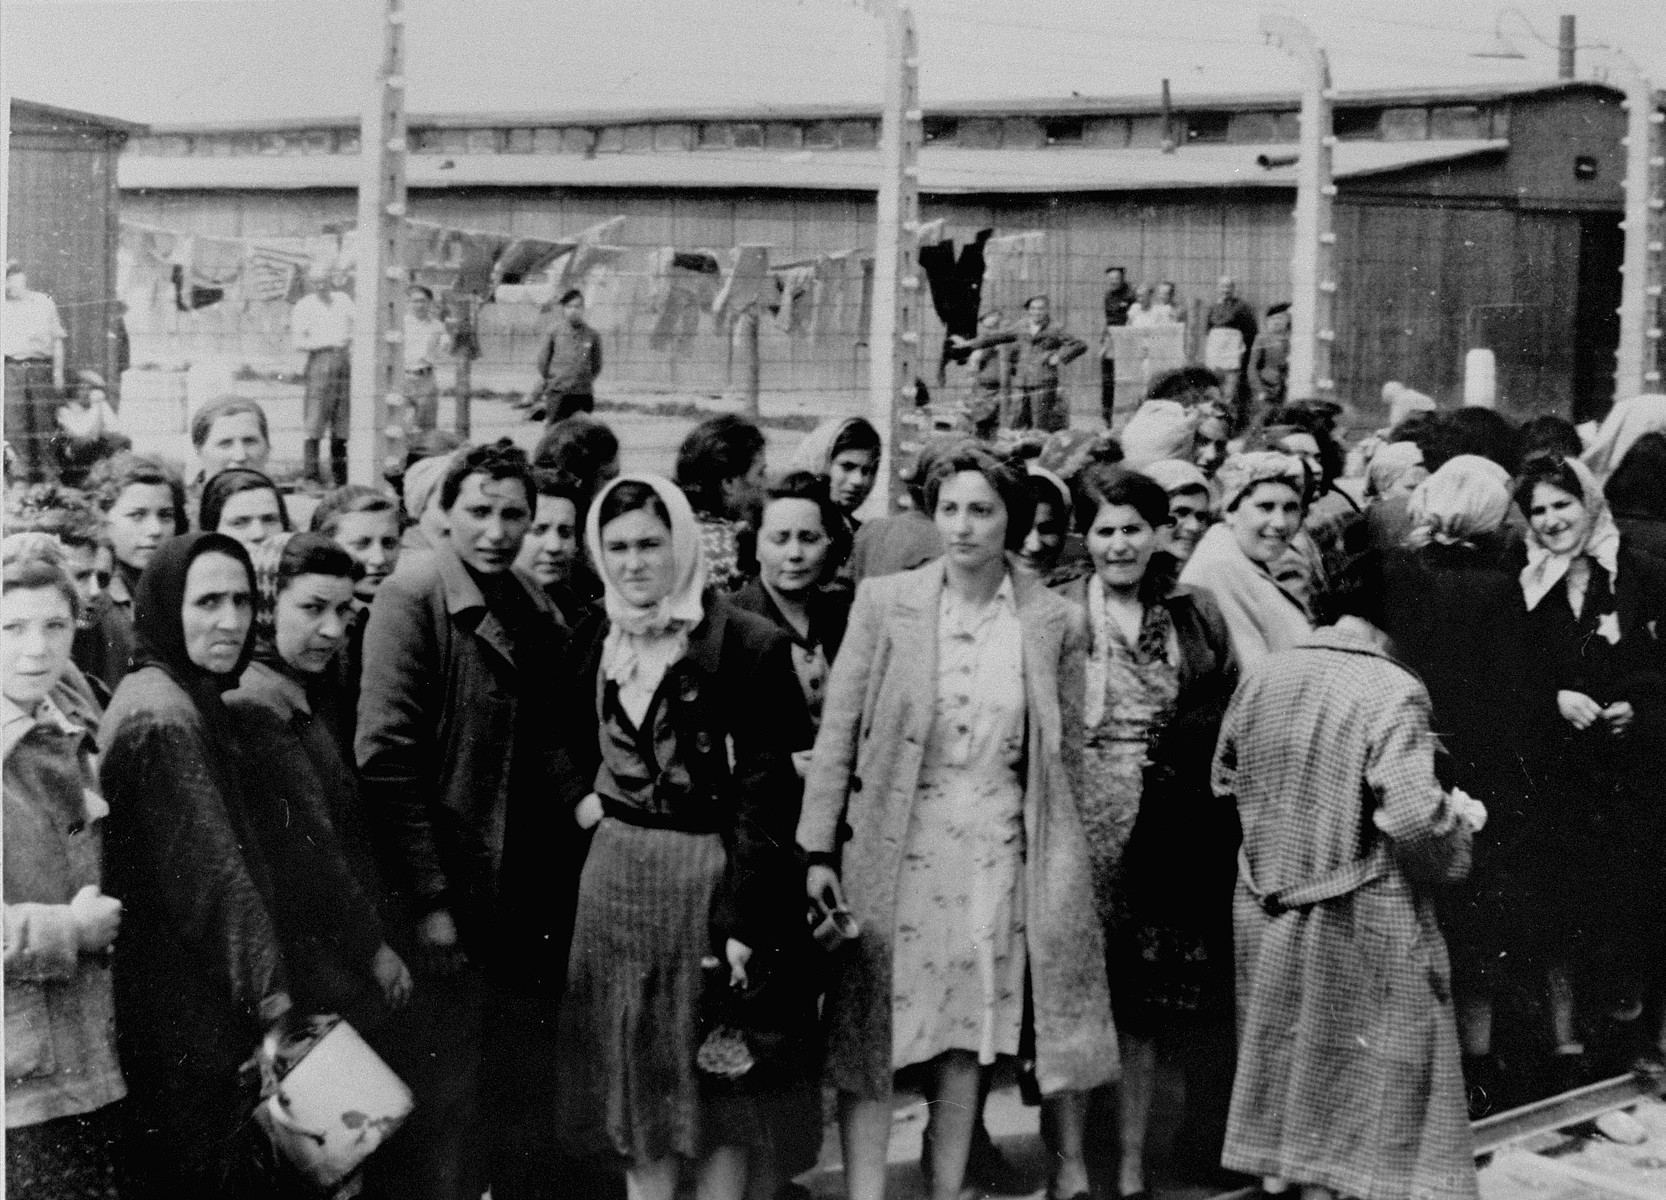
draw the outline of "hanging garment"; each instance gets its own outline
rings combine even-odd
[[[758,302],[767,295],[773,295],[765,289],[772,284],[769,262],[769,247],[760,245],[744,245],[727,252],[722,283],[712,302],[712,311],[722,319],[730,319],[748,306]]]
[[[311,255],[298,247],[269,243],[259,243],[250,246],[244,280],[244,299],[255,301],[289,301],[299,279],[304,287],[304,280],[312,261]]]
[[[816,272],[816,264],[814,260],[789,264],[772,269],[779,291],[775,310],[776,324],[782,332],[792,335],[804,332],[811,307],[812,290]]]
[[[559,257],[575,248],[576,242],[561,242],[522,237],[510,242],[496,260],[492,272],[493,284],[522,284],[528,282],[528,277],[544,274]]]
[[[859,308],[859,271],[850,251],[824,256],[818,260],[813,297],[812,335],[815,341],[844,338],[850,335],[849,323]]]
[[[668,248],[660,253],[661,272],[655,281],[653,305],[658,314],[650,340],[651,349],[664,349],[674,346],[686,352],[699,329],[700,315],[710,309],[721,286],[720,267],[715,253],[710,251],[678,251]]]

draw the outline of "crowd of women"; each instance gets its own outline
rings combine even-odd
[[[1179,388],[1141,408],[1118,437],[1068,430],[1016,446],[944,438],[919,453],[902,512],[859,520],[880,468],[881,436],[862,418],[830,419],[778,465],[752,422],[715,416],[687,436],[672,479],[620,471],[617,440],[585,415],[552,426],[531,458],[508,444],[456,448],[410,464],[400,497],[358,486],[329,493],[300,533],[258,455],[189,489],[164,462],[124,453],[94,469],[87,496],[43,485],[9,495],[0,645],[4,764],[7,1191],[14,1196],[286,1196],[299,1188],[250,1117],[261,1091],[255,1048],[323,1013],[345,1017],[414,1088],[417,1109],[353,1185],[386,1196],[698,1195],[709,1200],[790,1196],[821,1150],[824,1087],[835,1091],[849,1195],[882,1197],[897,1088],[932,1100],[921,1170],[938,1200],[1011,1185],[981,1115],[998,1064],[1041,1106],[1053,1198],[1106,1194],[1145,1195],[1147,1132],[1161,1059],[1222,1030],[1220,1061],[1187,1069],[1187,1097],[1206,1167],[1359,1200],[1475,1196],[1467,1119],[1666,1052],[1666,396],[1623,401],[1597,430],[1435,406],[1399,388],[1388,426],[1345,457],[1329,404],[1282,405],[1227,447],[1218,394]]]

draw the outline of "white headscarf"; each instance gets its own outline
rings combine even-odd
[[[1584,462],[1599,480],[1605,482],[1622,461],[1637,439],[1650,432],[1666,432],[1666,394],[1638,395],[1615,404],[1583,455]]]
[[[1476,539],[1496,532],[1507,518],[1511,501],[1509,473],[1497,463],[1477,455],[1458,455],[1447,461],[1413,491],[1406,507],[1413,527],[1407,541],[1418,547],[1432,542],[1444,545],[1472,545]]]
[[[691,506],[683,492],[663,477],[642,473],[629,473],[617,477],[602,488],[589,508],[586,521],[586,545],[604,585],[604,605],[610,623],[602,651],[601,668],[606,678],[618,684],[621,703],[632,720],[640,724],[667,669],[686,655],[689,633],[704,618],[702,595],[706,581],[706,568],[699,528]],[[656,493],[669,515],[675,581],[669,594],[651,606],[636,606],[625,599],[611,578],[602,553],[600,513],[611,490],[628,481],[645,485]]]
[[[1122,465],[1132,470],[1137,470],[1150,463],[1166,459],[1190,457],[1197,424],[1196,415],[1176,401],[1166,399],[1146,400],[1129,420],[1119,437],[1123,455]]]
[[[1580,614],[1589,577],[1589,565],[1593,560],[1607,571],[1611,588],[1618,582],[1617,556],[1621,535],[1594,475],[1584,463],[1574,458],[1564,458],[1580,485],[1580,498],[1590,518],[1589,528],[1580,544],[1567,553],[1555,553],[1543,546],[1529,519],[1529,535],[1526,547],[1528,564],[1521,573],[1520,578],[1527,609],[1531,611],[1558,582],[1567,576],[1569,605],[1576,617]]]

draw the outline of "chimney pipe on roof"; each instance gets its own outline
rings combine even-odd
[[[1558,48],[1558,79],[1563,80],[1571,80],[1575,79],[1576,20],[1574,15],[1565,14],[1560,17]]]

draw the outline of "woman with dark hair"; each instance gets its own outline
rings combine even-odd
[[[1633,548],[1616,524],[1593,475],[1580,459],[1543,456],[1527,460],[1516,483],[1515,497],[1528,522],[1527,564],[1519,577],[1526,608],[1525,644],[1533,650],[1526,690],[1535,800],[1530,837],[1540,865],[1531,926],[1542,940],[1538,952],[1547,966],[1559,1083],[1584,1075],[1582,1043],[1574,1016],[1583,1008],[1624,1024],[1636,1022],[1647,1002],[1661,998],[1664,971],[1657,940],[1666,916],[1666,871],[1658,851],[1666,835],[1658,784],[1666,770],[1666,663],[1659,632],[1666,624],[1666,564]],[[1659,1056],[1658,1039],[1651,1036],[1645,1049]]]
[[[880,435],[870,422],[860,417],[826,419],[799,444],[790,462],[789,470],[808,472],[826,480],[830,496],[848,522],[852,536],[861,526],[854,516],[871,493],[877,478],[882,446]]]
[[[1158,461],[1140,468],[1141,472],[1164,488],[1168,498],[1170,521],[1162,549],[1181,567],[1188,561],[1204,534],[1213,522],[1213,491],[1207,478],[1199,468],[1189,461],[1171,459]]]
[[[1547,413],[1530,418],[1521,425],[1517,433],[1519,453],[1522,460],[1541,454],[1549,454],[1559,457],[1580,457],[1585,448],[1574,423],[1559,415]]]
[[[814,728],[818,728],[829,670],[842,641],[850,607],[850,593],[823,589],[849,555],[850,540],[841,509],[830,496],[826,481],[808,472],[794,471],[767,490],[756,546],[760,572],[733,595],[735,606],[770,620],[792,640],[792,661]]]
[[[1411,494],[1407,509],[1412,528],[1409,544],[1386,557],[1383,630],[1392,638],[1396,656],[1420,676],[1430,695],[1431,725],[1446,752],[1436,763],[1444,785],[1460,787],[1483,802],[1491,815],[1484,830],[1475,834],[1471,875],[1440,895],[1440,916],[1451,950],[1455,1002],[1472,1118],[1504,1106],[1499,1095],[1504,1082],[1492,1049],[1493,999],[1508,970],[1524,960],[1531,944],[1523,925],[1519,896],[1532,885],[1535,866],[1522,851],[1521,732],[1526,715],[1521,688],[1528,658],[1522,627],[1526,614],[1503,526],[1511,505],[1509,478],[1498,464],[1476,455],[1451,458]]]
[[[1309,608],[1281,575],[1301,528],[1309,472],[1299,458],[1283,453],[1259,450],[1230,458],[1220,472],[1224,518],[1204,534],[1181,573],[1179,582],[1208,591],[1225,617],[1240,668],[1245,669],[1270,653],[1290,647],[1305,638],[1312,628]]]
[[[222,532],[232,537],[251,550],[269,537],[281,532],[291,531],[292,527],[282,496],[271,479],[263,473],[247,468],[227,468],[208,480],[203,489],[200,511],[200,528],[205,532]]]
[[[1069,487],[1059,475],[1032,461],[1025,466],[1026,480],[1031,492],[1034,514],[1030,529],[1018,553],[1018,561],[1050,587],[1059,588],[1090,573],[1091,569],[1079,538],[1073,539],[1071,533],[1073,503]]]
[[[581,630],[573,651],[580,704],[565,737],[572,768],[563,797],[580,826],[595,830],[582,873],[559,1031],[557,1135],[574,1153],[614,1155],[625,1161],[630,1195],[638,1200],[671,1200],[682,1160],[696,1165],[699,1194],[709,1200],[740,1200],[751,1175],[769,1171],[788,1177],[814,1165],[821,1119],[808,1065],[789,1052],[730,1083],[703,1070],[701,1004],[736,987],[776,991],[783,1025],[806,1035],[814,1023],[813,998],[797,993],[792,948],[804,935],[800,861],[791,845],[800,787],[789,754],[811,740],[786,635],[707,587],[699,529],[686,497],[659,476],[625,475],[604,487],[587,515],[586,542],[605,582],[605,615]]]
[[[765,475],[765,436],[755,423],[729,413],[704,420],[687,435],[677,454],[675,482],[691,503],[698,522],[710,585],[721,590],[733,590],[753,568],[750,542]]]
[[[142,1196],[187,1195],[235,1200],[262,1193],[244,1173],[253,1159],[249,1139],[264,1138],[248,1121],[259,1090],[241,1068],[269,1033],[282,1033],[294,1008],[315,1010],[313,980],[298,967],[322,927],[370,960],[381,941],[344,862],[328,849],[334,842],[326,819],[281,793],[265,762],[250,761],[237,724],[223,701],[253,656],[253,573],[247,550],[228,535],[200,531],[171,539],[157,550],[140,581],[135,613],[138,644],[134,666],[115,693],[99,734],[102,785],[111,807],[108,836],[111,889],[127,906],[114,966],[120,1055],[129,1085],[127,1157]]]
[[[566,474],[579,482],[587,505],[605,484],[618,476],[620,447],[617,437],[607,425],[587,415],[580,413],[551,424],[539,440],[532,459],[535,468],[545,468]]]
[[[1509,420],[1493,410],[1474,406],[1466,406],[1439,415],[1435,429],[1424,444],[1425,465],[1432,472],[1450,458],[1463,454],[1472,454],[1489,459],[1514,474],[1521,457],[1519,432]]]
[[[268,753],[261,754],[262,771],[281,775],[286,794],[295,803],[311,803],[326,816],[334,835],[331,851],[345,860],[374,914],[386,907],[371,835],[361,805],[352,752],[353,713],[348,708],[337,668],[357,619],[353,587],[361,571],[342,547],[321,533],[285,534],[272,537],[251,552],[256,578],[254,658],[225,702]],[[333,998],[325,997],[327,1006],[362,1023],[381,1015],[364,986],[374,981],[388,1004],[400,1004],[411,989],[410,974],[384,939],[370,961],[345,963],[335,973]]]
[[[1636,548],[1666,560],[1666,434],[1648,433],[1637,438],[1606,483],[1604,493],[1622,533]]]
[[[1232,1010],[1231,896],[1238,831],[1232,813],[1214,801],[1207,769],[1222,716],[1237,682],[1237,666],[1226,624],[1207,591],[1179,585],[1176,561],[1160,549],[1170,515],[1165,488],[1141,473],[1110,465],[1090,468],[1078,478],[1077,526],[1084,532],[1094,572],[1062,592],[1088,613],[1089,638],[1083,710],[1084,744],[1077,794],[1093,862],[1097,913],[1106,932],[1107,956],[1123,1069],[1118,1088],[1121,1155],[1117,1194],[1130,1197],[1147,1191],[1143,1154],[1160,1038],[1192,1032],[1229,1017]]]
[[[912,1076],[934,1101],[930,1162],[934,1197],[959,1196],[985,1068],[1034,1044],[1035,1082],[1054,1109],[1059,1160],[1054,1193],[1073,1197],[1087,1190],[1078,1095],[1111,1079],[1116,1062],[1100,926],[1095,918],[1089,854],[1071,783],[1080,757],[1081,612],[1008,562],[1031,525],[1032,503],[1023,475],[973,443],[937,455],[924,496],[947,547],[943,557],[918,569],[862,583],[832,676],[807,783],[798,839],[812,859],[805,884],[812,902],[827,912],[850,907],[860,929],[826,1000],[829,1082],[839,1090],[847,1185],[854,1200],[876,1200],[883,1194],[894,1075]]]

